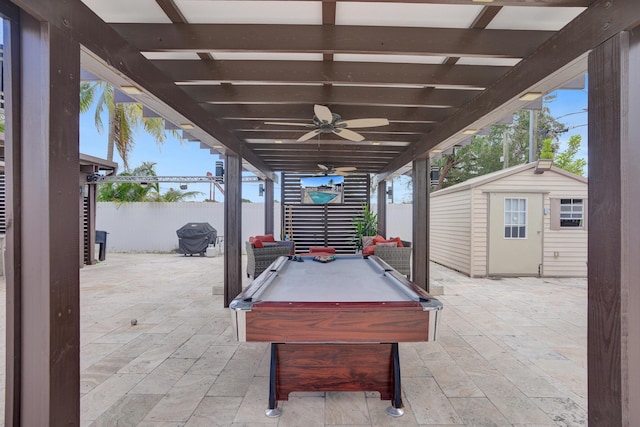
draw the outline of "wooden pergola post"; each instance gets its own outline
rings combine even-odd
[[[264,206],[265,212],[264,210],[265,219],[264,234],[274,234],[274,181],[270,180],[264,180],[264,194],[265,202]]]
[[[429,163],[429,158],[425,159],[420,159],[413,162],[413,257],[412,280],[419,286],[429,292],[430,288],[429,279],[429,191],[430,184],[429,175],[430,168]]]
[[[640,425],[640,319],[640,224],[638,220],[640,210],[640,120],[640,51],[640,36],[623,31],[593,50],[589,56],[589,208],[588,277],[588,369],[589,423],[590,427],[631,426]]]
[[[386,233],[387,210],[386,195],[387,181],[382,181],[378,183],[377,190],[377,207],[378,229],[378,234],[387,238]]]
[[[5,60],[10,71],[6,76],[7,109],[6,168],[8,201],[7,242],[7,368],[6,425],[80,425],[80,356],[79,265],[79,187],[78,183],[79,159],[79,100],[80,48],[77,42],[56,27],[40,21],[23,12],[19,12],[19,17],[5,24]]]
[[[225,192],[224,205],[225,209],[224,226],[224,304],[226,308],[236,295],[242,291],[242,259],[241,255],[242,247],[242,187],[241,183],[242,171],[242,160],[239,156],[232,154],[227,154],[225,160],[226,167],[225,174]]]

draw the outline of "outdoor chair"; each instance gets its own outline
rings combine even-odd
[[[250,242],[246,242],[247,262],[247,277],[251,277],[255,278],[261,274],[271,263],[281,256],[290,256],[290,247],[287,245],[272,245],[261,248],[257,248]]]
[[[376,245],[374,255],[378,257],[402,274],[409,278],[411,274],[411,259],[412,249],[410,246],[402,247],[382,247]]]

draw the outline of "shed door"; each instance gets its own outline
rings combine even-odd
[[[490,193],[489,251],[488,268],[489,275],[538,275],[542,260],[543,194],[525,193]]]

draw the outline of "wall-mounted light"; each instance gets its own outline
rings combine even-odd
[[[551,169],[553,163],[553,159],[538,159],[534,171],[535,174],[541,174]]]
[[[139,95],[143,93],[141,89],[135,86],[131,85],[122,85],[124,86],[120,86],[120,90],[125,93],[129,95]]]
[[[259,184],[259,197],[265,196],[264,195],[265,191],[265,188],[263,184]]]
[[[538,99],[543,96],[541,92],[527,92],[519,97],[519,100],[524,101],[533,101]]]

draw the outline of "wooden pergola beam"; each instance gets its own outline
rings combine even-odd
[[[198,102],[215,104],[286,103],[313,103],[338,105],[343,104],[351,104],[412,107],[429,106],[459,107],[465,104],[478,94],[477,90],[434,89],[430,88],[366,87],[349,87],[345,86],[337,87],[277,85],[225,86],[211,85],[189,85],[183,87],[183,91]],[[308,116],[313,113],[309,109]]]
[[[313,115],[313,101],[294,105],[286,104],[204,104],[203,108],[219,119],[253,120],[272,121],[281,121],[289,119],[310,121]],[[335,111],[345,118],[384,117],[392,121],[398,121],[404,123],[427,123],[440,121],[449,116],[456,109],[450,108],[418,107],[392,106],[374,106],[341,104]]]
[[[432,55],[455,57],[476,56],[510,58],[521,58],[527,56],[554,33],[549,31],[468,29],[446,28],[393,27],[368,26],[325,25],[207,24],[164,24],[118,23],[110,26],[141,51],[189,51],[193,52],[214,51],[312,52],[333,54],[338,53]]]
[[[177,82],[209,81],[232,82],[269,82],[284,83],[289,82],[306,83],[379,84],[457,86],[455,87],[485,88],[511,68],[510,67],[496,66],[414,64],[377,63],[363,62],[347,62],[244,60],[187,61],[179,60],[155,60],[151,62],[173,80]]]

